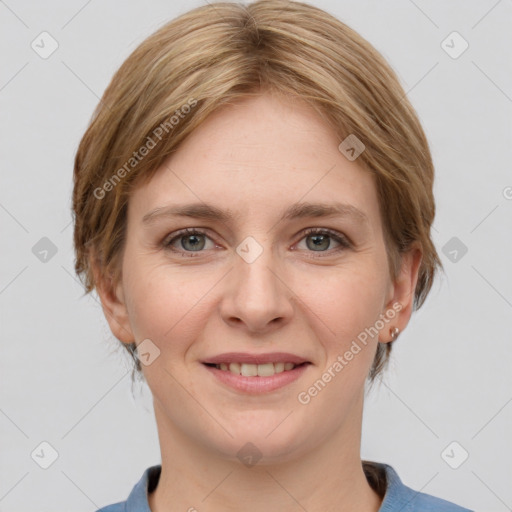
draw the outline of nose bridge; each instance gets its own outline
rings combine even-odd
[[[238,284],[237,289],[243,289],[247,293],[247,297],[265,296],[266,301],[272,300],[279,292],[279,287],[275,281],[277,278],[272,270],[277,266],[268,237],[264,241],[262,236],[259,242],[254,236],[248,236],[237,246],[236,251],[239,258],[235,260],[235,273]]]
[[[257,293],[261,291],[266,294],[274,294],[276,287],[274,281],[277,277],[269,270],[276,266],[272,248],[269,244],[265,244],[258,242],[254,237],[249,236],[240,243],[236,249],[239,259],[236,263],[238,280],[240,278],[242,284],[250,287],[253,293]]]
[[[247,236],[236,248],[237,256],[234,261],[234,268],[229,278],[232,282],[227,296],[224,301],[223,314],[226,320],[235,318],[244,323],[251,330],[259,330],[263,329],[276,319],[285,319],[291,316],[290,292],[279,276],[279,270],[281,266],[277,260],[270,244],[264,241],[260,242],[254,236]]]

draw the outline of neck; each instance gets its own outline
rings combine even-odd
[[[162,452],[162,469],[157,487],[148,497],[151,512],[197,511],[214,512],[277,510],[284,512],[303,510],[310,512],[341,511],[378,512],[383,499],[372,489],[365,476],[360,457],[360,444],[362,413],[362,398],[358,404],[359,413],[357,425],[346,423],[330,438],[299,457],[280,463],[259,463],[250,467],[212,453],[171,424],[155,402],[155,410]]]

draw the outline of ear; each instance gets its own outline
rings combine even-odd
[[[389,320],[379,336],[379,341],[383,343],[388,343],[397,339],[392,337],[390,330],[394,328],[398,328],[400,333],[404,331],[412,315],[416,285],[417,283],[419,270],[422,259],[422,252],[419,244],[414,244],[408,252],[402,254],[401,265],[399,273],[391,288],[390,298],[387,303],[383,313]],[[393,310],[396,314],[392,315]]]
[[[124,297],[122,277],[115,286],[113,277],[104,273],[100,267],[97,257],[91,256],[90,263],[93,272],[97,292],[100,298],[103,312],[112,332],[117,339],[126,344],[133,343],[135,339],[131,327]]]

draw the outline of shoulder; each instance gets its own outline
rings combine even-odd
[[[135,484],[126,501],[122,501],[111,504],[97,510],[95,512],[151,512],[148,501],[148,493],[152,492],[158,483],[161,471],[161,465],[155,465],[146,469],[139,481]]]
[[[475,512],[453,503],[437,497],[420,492],[415,492],[415,497],[411,499],[410,506],[406,507],[403,511],[412,512]]]
[[[126,510],[126,501],[122,502],[120,502],[109,505],[99,509],[95,512],[125,512]]]
[[[444,499],[414,490],[403,484],[397,473],[390,465],[379,463],[373,463],[385,472],[386,480],[386,492],[379,512],[392,512],[399,510],[402,512],[475,512]]]

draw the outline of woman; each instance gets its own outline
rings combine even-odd
[[[134,358],[135,368],[152,391],[163,464],[148,468],[126,501],[102,508],[101,512],[266,510],[449,511],[469,510],[406,487],[390,465],[360,460],[360,445],[365,383],[383,372],[393,342],[408,324],[412,311],[422,306],[441,264],[429,233],[434,218],[433,165],[423,130],[394,73],[372,46],[344,24],[319,9],[303,3],[263,0],[248,5],[219,3],[195,9],[177,18],[144,41],[122,65],[104,94],[76,155],[74,195],[76,270],[89,292],[96,288],[112,332]]]

